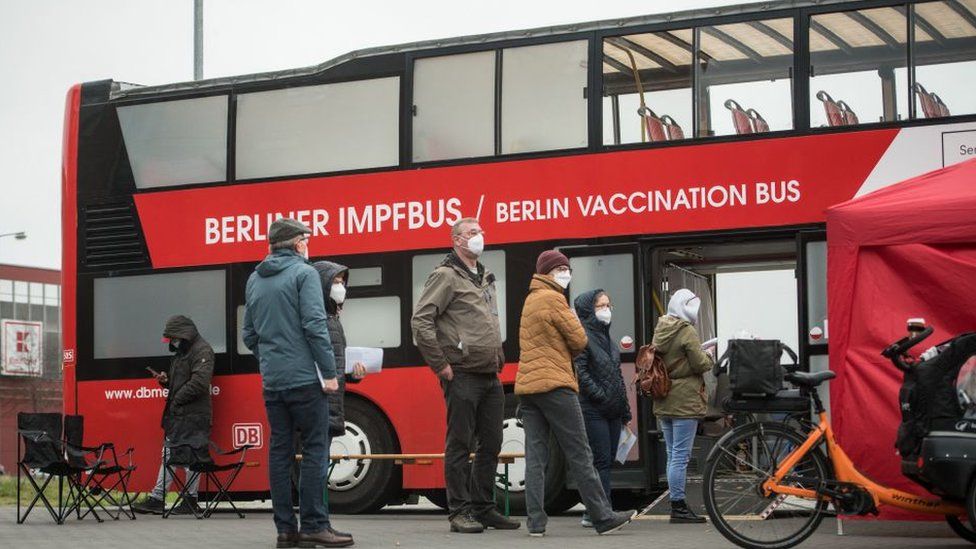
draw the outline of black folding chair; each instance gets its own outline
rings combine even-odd
[[[133,499],[128,492],[128,480],[136,467],[132,462],[134,448],[130,448],[121,455],[128,458],[124,466],[120,461],[113,443],[102,443],[94,447],[83,447],[84,417],[79,415],[65,415],[64,420],[65,440],[67,447],[69,461],[78,460],[76,464],[80,466],[84,455],[100,451],[104,459],[87,471],[87,476],[79,480],[79,485],[86,488],[82,495],[87,498],[91,508],[99,508],[114,520],[119,520],[123,515],[133,520],[137,517],[132,510]],[[94,512],[90,510],[81,515],[81,519]],[[81,457],[72,457],[73,452],[81,454]]]
[[[211,440],[208,448],[196,448],[186,444],[170,447],[169,457],[166,461],[164,476],[164,486],[168,485],[165,478],[167,473],[172,475],[179,491],[177,498],[171,507],[164,511],[163,518],[168,518],[187,498],[194,479],[201,478],[208,487],[212,484],[218,489],[206,502],[202,511],[191,505],[194,516],[199,519],[210,517],[222,501],[227,503],[241,519],[246,517],[234,504],[229,493],[234,482],[246,464],[245,459],[246,451],[253,447],[247,444],[233,451],[224,451]],[[238,459],[229,463],[219,464],[214,461],[209,452],[211,447],[218,456],[240,455]],[[175,471],[176,466],[189,469],[189,475],[185,481],[181,481]],[[219,477],[218,473],[228,473],[222,482]]]
[[[90,513],[100,522],[102,521],[84,496],[88,486],[80,480],[83,474],[103,464],[101,451],[90,452],[67,448],[62,438],[62,416],[58,413],[31,413],[19,412],[18,417],[18,455],[23,457],[18,463],[17,486],[17,524],[23,524],[39,500],[43,504],[57,524],[63,524],[65,519],[74,512],[81,519],[81,504],[85,505]],[[36,493],[25,511],[21,513],[21,494],[22,478],[26,478]],[[56,477],[58,481],[58,494],[55,508],[44,492]]]

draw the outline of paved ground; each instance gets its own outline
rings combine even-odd
[[[596,536],[593,531],[579,528],[579,514],[551,518],[546,538],[528,538],[525,529],[504,532],[496,531],[475,535],[449,534],[444,514],[419,506],[390,507],[379,514],[363,516],[334,516],[333,521],[336,528],[354,533],[357,547],[424,548],[456,546],[463,543],[466,549],[524,547],[559,549],[602,547],[613,548],[704,548],[733,547],[709,526],[672,525],[660,520],[639,520],[620,532],[606,537]],[[14,507],[1,507],[0,512],[0,549],[26,548],[99,549],[150,547],[155,549],[224,548],[273,548],[274,531],[270,513],[251,510],[244,521],[230,514],[217,515],[205,521],[186,517],[161,518],[141,516],[135,521],[124,520],[99,524],[92,520],[72,521],[58,527],[44,514],[32,514],[26,525],[16,525]],[[802,547],[828,547],[832,549],[874,547],[889,549],[931,547],[973,547],[954,535],[944,523],[888,523],[857,521],[844,521],[845,536],[836,536],[836,522],[830,518]]]

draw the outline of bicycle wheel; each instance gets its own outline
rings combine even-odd
[[[764,496],[761,489],[762,483],[772,476],[779,462],[806,440],[800,433],[781,424],[757,422],[745,425],[725,435],[710,452],[704,468],[704,503],[712,522],[722,535],[735,544],[748,549],[783,549],[799,544],[816,530],[823,518],[828,505],[826,501],[774,495]],[[826,458],[818,448],[805,455],[783,480],[783,484],[810,489],[814,489],[832,477]]]

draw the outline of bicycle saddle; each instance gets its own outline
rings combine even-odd
[[[784,379],[796,385],[807,387],[816,387],[825,381],[835,378],[836,376],[835,372],[828,370],[814,373],[802,372],[792,372],[785,375]]]

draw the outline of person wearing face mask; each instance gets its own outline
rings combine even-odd
[[[631,413],[621,369],[619,349],[611,340],[609,331],[612,317],[611,300],[603,289],[595,289],[579,295],[574,302],[576,313],[586,332],[588,342],[586,348],[574,360],[579,382],[579,399],[585,423],[586,432],[593,455],[593,464],[599,474],[606,497],[612,502],[611,495],[610,471],[616,452],[622,427],[631,421]],[[584,514],[581,524],[585,527],[592,527],[593,523],[588,514]]]
[[[686,472],[699,422],[705,416],[707,409],[704,373],[713,367],[713,359],[701,349],[701,339],[695,327],[701,300],[690,290],[682,288],[676,291],[669,301],[667,314],[659,318],[654,330],[653,343],[666,365],[671,381],[671,387],[665,399],[654,399],[654,414],[658,418],[665,440],[667,455],[667,471],[672,523],[704,523],[706,519],[695,514],[685,501]]]
[[[520,523],[498,513],[493,494],[498,455],[501,449],[504,414],[504,392],[498,376],[505,363],[498,315],[495,276],[478,260],[484,249],[484,235],[477,218],[463,218],[454,223],[451,232],[453,249],[429,276],[415,307],[411,323],[414,339],[419,350],[438,378],[445,398],[447,411],[447,429],[445,447],[445,478],[451,532],[479,533],[488,528],[503,529],[519,529]]]
[[[274,523],[277,531],[277,547],[345,547],[354,544],[352,537],[333,530],[323,497],[328,459],[329,404],[327,394],[338,391],[336,361],[330,337],[322,283],[318,272],[307,263],[310,229],[304,224],[290,218],[281,218],[272,223],[268,233],[270,252],[248,279],[245,292],[246,305],[242,335],[244,343],[254,354],[260,369],[264,399],[271,435],[269,450],[269,471]],[[295,460],[295,431],[300,435],[303,452],[298,490],[301,523],[297,520],[292,503],[292,470]]]
[[[579,386],[572,359],[587,347],[588,341],[585,330],[570,308],[564,293],[571,281],[569,258],[555,250],[547,250],[539,256],[522,312],[520,328],[520,359],[514,392],[519,396],[519,413],[524,429],[526,453],[526,471],[525,488],[529,536],[544,537],[548,518],[544,510],[545,472],[549,457],[549,438],[551,432],[565,455],[569,470],[595,529],[599,534],[607,534],[617,530],[631,521],[637,512],[618,513],[614,512],[593,463],[594,459],[587,438],[578,394]]]
[[[165,468],[171,449],[177,447],[188,447],[202,456],[208,456],[212,416],[210,385],[214,367],[214,352],[208,342],[201,336],[192,320],[185,316],[177,315],[168,319],[163,330],[163,340],[173,354],[168,372],[152,373],[161,387],[168,389],[161,422],[165,434],[161,463],[155,486],[147,498],[132,506],[135,512],[143,514],[163,514],[165,507],[165,497],[167,485],[174,480]],[[197,505],[197,493],[199,481],[198,475],[188,487],[188,495],[173,512],[180,514],[190,514]],[[185,479],[189,479],[192,475],[188,468],[184,468]]]

